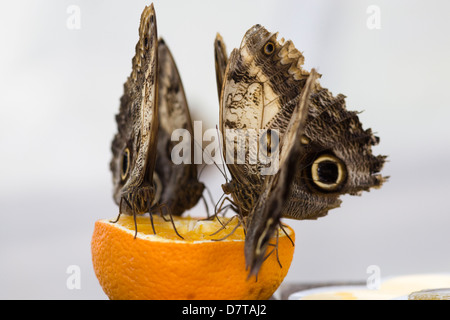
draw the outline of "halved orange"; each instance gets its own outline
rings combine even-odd
[[[138,233],[136,237],[133,217],[123,215],[117,223],[113,223],[106,219],[96,221],[91,245],[94,270],[102,288],[110,299],[201,299],[205,300],[248,299],[269,299],[286,276],[293,257],[294,249],[290,239],[295,240],[295,233],[290,227],[284,228],[290,237],[279,231],[278,254],[274,252],[265,260],[256,277],[249,277],[245,268],[244,247],[244,233],[242,227],[237,228],[235,232],[225,239],[218,241],[213,241],[230,234],[236,225],[237,219],[229,223],[226,228],[211,237],[211,234],[223,227],[217,220],[208,221],[187,217],[174,219],[177,230],[184,240],[177,236],[171,224],[158,216],[154,216],[155,236],[148,216],[137,216]]]

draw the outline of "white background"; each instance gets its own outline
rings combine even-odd
[[[173,1],[155,1],[159,33],[171,48],[181,74],[194,120],[203,120],[203,129],[214,127],[219,120],[213,54],[213,43],[216,32],[221,32],[229,51],[238,46],[247,29],[257,23],[293,42],[306,56],[305,68],[318,68],[323,75],[321,83],[336,94],[345,93],[349,110],[364,110],[360,118],[366,128],[370,127],[382,138],[374,153],[390,155],[383,173],[392,177],[381,189],[366,193],[361,197],[344,197],[343,205],[317,221],[285,221],[296,229],[296,254],[285,282],[299,282],[365,280],[367,267],[374,264],[380,267],[382,277],[401,274],[450,271],[449,243],[450,151],[449,99],[450,49],[450,3],[446,1]],[[131,71],[131,61],[137,39],[140,14],[148,1],[8,1],[0,3],[0,213],[0,299],[106,299],[91,268],[90,241],[95,219],[116,216],[117,208],[112,199],[112,183],[108,165],[111,156],[110,144],[116,129],[114,116],[117,112],[124,82]],[[201,177],[217,198],[221,195],[220,186],[224,178],[212,167]],[[381,11],[381,30],[369,30],[366,26],[368,5],[378,5]],[[81,290],[68,290],[66,269],[71,265],[79,265],[81,272]],[[73,4],[79,6],[81,13],[81,29],[67,29],[67,8]],[[190,214],[203,213],[201,205]]]

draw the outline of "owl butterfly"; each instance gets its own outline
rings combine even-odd
[[[158,210],[164,215],[168,211],[171,215],[181,215],[184,211],[193,207],[202,195],[204,186],[197,178],[197,167],[193,164],[173,164],[171,160],[171,152],[175,142],[171,142],[171,134],[176,129],[183,129],[193,132],[191,120],[186,99],[180,77],[170,51],[163,40],[158,41],[155,11],[152,5],[145,8],[141,16],[139,31],[139,40],[136,46],[136,53],[132,61],[132,71],[125,84],[119,112],[116,116],[118,131],[112,142],[112,151],[113,155],[110,165],[113,177],[114,192],[112,197],[119,206],[119,214],[124,213],[134,216],[148,212],[153,213]]]
[[[318,83],[319,75],[313,70],[309,72],[303,69],[304,58],[291,41],[277,40],[277,33],[270,33],[263,26],[255,25],[246,32],[239,49],[234,49],[228,58],[221,35],[217,35],[215,42],[215,55],[216,75],[220,106],[220,128],[223,135],[223,152],[232,179],[221,186],[224,192],[231,195],[235,208],[243,218],[246,229],[245,258],[251,274],[256,274],[264,260],[270,237],[277,232],[282,217],[296,219],[316,219],[326,215],[329,210],[340,206],[340,194],[358,195],[374,187],[380,187],[386,179],[379,174],[386,156],[374,156],[370,148],[379,142],[370,129],[364,130],[358,118],[358,113],[346,110],[344,94],[335,96]],[[259,139],[260,143],[266,143],[270,140],[279,140],[275,146],[279,156],[278,167],[274,174],[261,174],[268,165],[260,161],[249,162],[255,152],[251,139]],[[265,135],[246,134],[240,140],[229,134],[233,130],[250,131],[265,130]],[[237,150],[239,142],[246,144],[244,160],[240,164]]]

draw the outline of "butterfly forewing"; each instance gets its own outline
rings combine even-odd
[[[111,164],[114,186],[114,198],[119,207],[120,213],[141,214],[146,212],[179,215],[196,204],[201,196],[204,186],[197,178],[197,167],[191,160],[174,165],[171,152],[176,141],[172,141],[172,133],[177,130],[184,130],[192,137],[192,125],[187,103],[180,77],[171,53],[163,40],[158,40],[156,26],[156,16],[152,5],[143,10],[139,30],[139,40],[136,46],[136,53],[133,59],[132,73],[125,84],[119,113],[116,117],[118,130],[112,144],[113,157]],[[192,153],[192,142],[185,152]]]
[[[122,205],[120,211],[133,214],[146,212],[154,199],[153,177],[152,173],[155,165],[158,122],[158,81],[157,77],[158,71],[157,37],[156,18],[153,5],[145,8],[142,14],[139,29],[139,40],[136,46],[136,53],[133,59],[133,69],[124,86],[124,93],[122,97],[119,113],[116,117],[118,131],[112,143],[113,158],[111,162],[111,169],[113,174],[114,192],[114,198],[117,204],[123,204],[123,200],[128,205]]]
[[[276,174],[267,176],[264,181],[260,195],[247,220],[247,231],[245,243],[245,253],[246,265],[250,270],[250,274],[256,274],[264,260],[270,240],[279,226],[283,211],[283,207],[287,200],[290,194],[290,186],[293,182],[294,176],[291,172],[295,172],[298,159],[303,156],[303,146],[301,143],[301,137],[304,132],[304,125],[308,111],[309,98],[312,92],[317,79],[317,75],[313,69],[310,75],[288,125],[284,136],[281,142],[282,148],[280,159],[279,169]]]

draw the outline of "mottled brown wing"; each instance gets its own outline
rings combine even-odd
[[[316,219],[326,215],[329,210],[340,206],[341,201],[339,197],[343,194],[360,195],[362,191],[380,187],[387,178],[379,174],[385,161],[385,156],[374,156],[371,149],[379,140],[370,129],[364,130],[358,118],[358,113],[353,111],[347,111],[345,105],[345,96],[341,95],[334,96],[326,89],[319,87],[311,96],[308,115],[305,125],[305,131],[302,139],[304,150],[304,156],[298,159],[297,167],[294,180],[290,188],[289,200],[285,204],[283,210],[283,217],[298,219]]]
[[[230,55],[224,77],[220,102],[220,116],[221,130],[223,134],[224,155],[235,189],[233,197],[239,203],[244,215],[250,212],[260,191],[264,178],[260,171],[265,167],[258,159],[259,152],[260,130],[276,130],[281,140],[309,73],[301,68],[303,61],[303,55],[289,42],[277,41],[277,35],[269,32],[260,25],[256,25],[249,29],[243,39],[239,49],[234,49]],[[245,157],[239,156],[238,151],[244,149]],[[236,134],[229,134],[233,129]]]
[[[294,179],[294,174],[297,168],[298,159],[302,157],[304,153],[301,138],[304,133],[304,126],[308,109],[309,98],[313,90],[318,77],[316,72],[312,70],[307,82],[304,87],[296,107],[293,111],[291,119],[286,129],[285,134],[280,143],[282,147],[280,157],[279,169],[276,174],[266,176],[262,188],[261,192],[256,203],[247,219],[247,232],[245,242],[245,256],[247,268],[249,268],[251,274],[257,274],[264,260],[270,240],[279,226],[282,215],[282,209],[284,204],[288,199],[290,192],[290,187]]]
[[[172,55],[164,41],[160,38],[158,46],[159,56],[159,119],[158,148],[156,166],[156,171],[162,186],[162,193],[158,203],[166,205],[170,208],[170,212],[174,215],[181,215],[184,211],[193,207],[198,201],[202,194],[204,187],[203,183],[198,181],[197,172],[197,166],[193,160],[193,131],[191,118],[185,94],[179,73]],[[188,133],[190,137],[185,150],[187,156],[186,161],[178,164],[173,163],[172,153],[174,146],[181,143],[177,140],[172,141],[172,133],[180,129]]]
[[[268,32],[265,28],[259,25],[255,25],[246,32],[239,49],[234,49],[230,56],[224,79],[221,116],[223,129],[232,128],[279,129],[282,134],[287,126],[309,73],[302,68],[304,60],[303,56],[295,47],[291,41],[277,40],[277,34]]]
[[[156,18],[153,5],[145,8],[142,14],[139,29],[139,40],[136,46],[136,53],[132,62],[132,72],[124,86],[124,93],[121,99],[120,109],[116,117],[118,132],[115,136],[112,145],[113,158],[109,164],[113,175],[114,199],[117,204],[121,204],[123,198],[128,205],[123,205],[120,211],[130,214],[138,214],[146,212],[153,202],[155,193],[153,182],[153,173],[155,165],[158,123],[158,83],[157,79],[158,69],[158,52]]]

